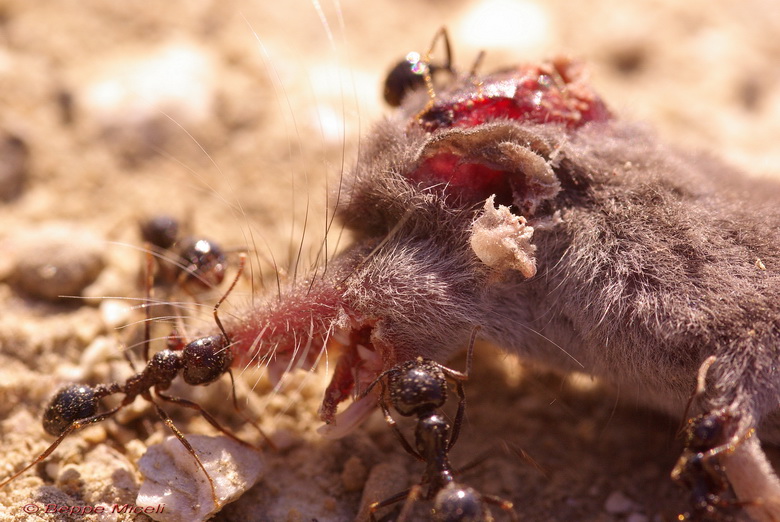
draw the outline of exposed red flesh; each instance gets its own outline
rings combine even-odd
[[[492,194],[496,194],[499,202],[503,204],[512,204],[512,191],[505,172],[482,164],[465,162],[461,156],[451,153],[441,153],[424,160],[417,169],[408,174],[408,179],[427,186],[438,184],[446,185],[446,191],[451,194],[462,195],[468,195],[467,202],[483,201]]]
[[[507,71],[491,75],[474,84],[469,84],[454,93],[447,93],[417,118],[417,123],[430,133],[440,128],[457,127],[471,127],[499,119],[509,119],[539,124],[556,123],[573,129],[593,121],[607,121],[611,116],[609,110],[588,84],[583,68],[575,62],[563,59],[536,65],[522,65]]]
[[[432,105],[416,117],[411,124],[420,126],[429,133],[448,128],[469,128],[498,120],[507,119],[540,124],[559,124],[573,130],[589,122],[607,121],[611,116],[606,106],[589,85],[583,67],[565,58],[536,65],[522,65],[510,70],[488,76],[477,82],[466,81],[453,92],[442,92]],[[444,192],[455,197],[465,204],[475,204],[495,194],[497,202],[508,206],[523,198],[524,181],[522,173],[505,169],[483,161],[479,162],[451,151],[447,151],[423,159],[416,169],[406,174],[407,178],[425,187],[438,187]]]

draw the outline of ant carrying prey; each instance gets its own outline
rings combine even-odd
[[[375,522],[377,510],[405,500],[398,521],[408,521],[414,502],[420,499],[434,502],[431,513],[436,520],[452,522],[459,521],[475,521],[492,518],[486,504],[496,505],[506,512],[513,521],[518,520],[511,502],[496,496],[483,494],[468,486],[456,482],[453,469],[449,459],[449,453],[459,437],[466,404],[463,382],[468,379],[472,360],[475,329],[468,352],[466,372],[458,372],[432,360],[421,357],[404,362],[380,374],[363,395],[368,395],[378,382],[381,388],[379,403],[388,424],[406,452],[425,463],[426,467],[420,483],[388,498],[371,504],[369,510],[371,520]],[[398,413],[406,417],[417,416],[414,447],[409,443],[398,427],[390,412],[386,400],[388,388],[391,402]],[[439,411],[447,399],[447,378],[455,383],[459,401],[454,421],[451,425]]]
[[[215,428],[228,437],[246,447],[258,449],[242,440],[225,428],[210,414],[197,403],[165,394],[179,374],[188,385],[209,385],[226,373],[230,376],[233,387],[232,397],[234,408],[239,411],[231,368],[233,357],[230,338],[223,326],[218,314],[218,309],[236,285],[244,269],[245,258],[242,254],[237,274],[231,285],[213,308],[214,319],[221,333],[196,339],[176,349],[164,349],[151,356],[143,369],[123,382],[116,382],[94,386],[79,384],[68,385],[56,393],[47,407],[43,416],[43,430],[57,438],[51,445],[29,464],[0,483],[1,489],[53,453],[64,439],[73,432],[108,419],[133,402],[140,396],[153,405],[159,417],[187,450],[207,478],[215,507],[222,504],[213,480],[197,453],[157,400],[195,410]],[[119,405],[98,414],[99,400],[117,394],[124,395]],[[254,425],[270,445],[269,440],[256,423],[245,417],[246,421]],[[144,342],[144,352],[148,353],[149,338],[147,333]]]

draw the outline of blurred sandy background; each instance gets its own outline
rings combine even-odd
[[[564,52],[590,62],[594,84],[617,114],[654,125],[663,139],[713,151],[756,176],[780,174],[780,7],[775,0],[590,2],[538,1],[342,1],[340,9],[324,0],[321,14],[306,0],[273,3],[257,0],[140,2],[0,0],[0,423],[0,479],[30,460],[49,444],[39,420],[48,398],[63,382],[104,382],[126,378],[129,371],[120,347],[137,339],[137,328],[114,329],[143,318],[105,296],[142,296],[136,278],[141,262],[137,221],[164,211],[185,220],[190,228],[231,248],[253,247],[285,264],[299,244],[307,208],[306,248],[321,241],[325,211],[325,180],[350,167],[360,141],[383,111],[379,87],[388,68],[410,50],[425,50],[438,27],[448,26],[457,64],[466,69],[480,50],[488,52],[483,70]],[[467,421],[452,456],[456,467],[487,451],[490,456],[461,479],[483,492],[511,498],[524,520],[664,520],[685,507],[685,496],[667,477],[682,446],[674,437],[678,422],[622,401],[619,393],[581,376],[561,378],[527,370],[501,352],[481,347],[468,388]],[[347,440],[325,442],[313,431],[325,376],[298,374],[276,395],[265,380],[247,408],[270,433],[277,429],[287,448],[266,455],[266,478],[215,520],[351,520],[358,511],[366,476],[380,463],[395,462],[398,485],[388,485],[389,494],[419,478],[421,469],[398,445],[379,415]],[[0,491],[0,520],[45,520],[20,508],[31,501],[86,505],[133,502],[138,484],[135,463],[146,447],[167,433],[142,404],[120,424],[110,421],[69,438],[46,463]],[[35,258],[70,256],[73,264],[98,279],[78,292],[91,299],[55,302],[39,297],[41,283],[21,283]],[[251,439],[251,434],[225,405],[227,387],[179,391],[222,413],[219,419]],[[211,433],[199,417],[168,408],[185,433]],[[252,294],[248,286],[231,297],[229,305],[241,306]],[[305,253],[302,270],[314,257]],[[77,471],[60,475],[66,464]],[[254,265],[267,276],[271,267]]]

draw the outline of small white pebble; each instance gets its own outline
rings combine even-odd
[[[155,512],[145,514],[160,522],[188,522],[194,520],[205,520],[217,512],[225,505],[235,500],[258,481],[264,470],[262,458],[258,452],[225,436],[211,437],[191,434],[187,439],[195,450],[214,483],[219,505],[214,504],[210,485],[205,475],[193,457],[176,437],[170,436],[161,443],[150,447],[138,464],[144,479],[136,501],[136,506],[155,508]]]

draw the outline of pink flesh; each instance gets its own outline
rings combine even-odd
[[[512,203],[512,190],[505,172],[483,164],[464,162],[461,157],[453,153],[440,153],[424,160],[417,169],[406,175],[410,180],[424,186],[441,185],[448,194],[452,194],[462,198],[464,203],[474,203],[486,200],[491,194],[496,194],[498,202],[507,205]]]
[[[430,133],[443,129],[455,127],[469,128],[495,120],[506,119],[539,124],[559,124],[573,130],[589,122],[607,121],[611,116],[606,106],[587,83],[583,70],[575,63],[562,59],[537,65],[523,65],[509,71],[492,75],[453,93],[444,93],[440,100],[418,115],[414,122]],[[498,204],[511,205],[521,180],[494,166],[471,162],[451,152],[444,152],[427,158],[413,171],[406,175],[409,179],[425,187],[441,187],[443,191],[458,198],[462,203],[475,204],[495,193]]]
[[[440,128],[457,127],[469,128],[497,119],[504,119],[543,124],[562,124],[573,130],[588,122],[608,120],[611,116],[606,106],[590,87],[582,70],[576,63],[566,60],[559,60],[538,65],[523,65],[506,72],[494,74],[445,97],[443,102],[436,103],[417,117],[417,123],[430,133]]]

